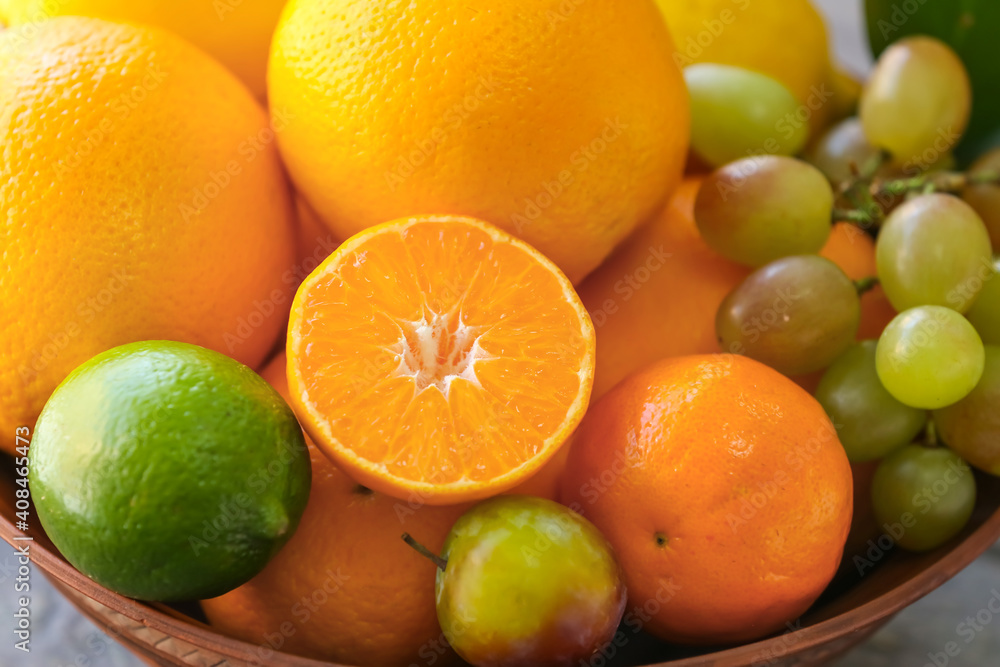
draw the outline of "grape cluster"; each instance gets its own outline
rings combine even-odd
[[[876,516],[884,525],[905,526],[896,543],[906,549],[927,551],[958,535],[971,516],[976,498],[975,478],[967,464],[1000,476],[1000,283],[994,249],[1000,249],[1000,149],[986,154],[966,171],[955,171],[952,152],[967,127],[973,103],[969,77],[962,62],[947,45],[926,36],[901,40],[884,52],[862,92],[857,116],[839,122],[802,152],[807,140],[798,131],[778,132],[795,101],[777,80],[737,68],[703,64],[686,72],[695,110],[691,149],[715,171],[705,179],[695,204],[695,220],[706,242],[721,255],[756,270],[721,303],[715,326],[723,351],[750,356],[792,377],[824,370],[815,395],[835,424],[851,462],[880,461],[871,492]],[[875,238],[877,275],[853,282],[836,264],[818,255],[836,222],[853,223]],[[897,314],[878,340],[856,341],[861,317],[861,294],[879,284]]]

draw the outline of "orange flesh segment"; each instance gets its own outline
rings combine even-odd
[[[298,415],[320,445],[346,472],[386,493],[401,495],[414,488],[429,496],[451,497],[449,502],[491,495],[516,485],[550,458],[579,422],[588,400],[593,377],[594,334],[591,322],[568,280],[548,261],[531,248],[482,222],[459,218],[424,218],[391,223],[366,231],[346,243],[303,284],[296,298],[289,333],[289,378]]]

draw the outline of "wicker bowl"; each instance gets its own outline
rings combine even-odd
[[[840,572],[815,606],[784,634],[739,647],[694,650],[672,647],[642,635],[630,635],[630,640],[607,665],[669,665],[673,667],[717,666],[724,667],[819,665],[849,650],[885,624],[893,615],[946,582],[1000,539],[1000,479],[978,474],[979,496],[974,516],[963,533],[948,544],[932,552],[916,555],[877,546],[878,530],[862,503]],[[329,667],[334,664],[271,651],[267,645],[255,645],[229,638],[207,626],[197,604],[170,606],[138,602],[107,590],[78,572],[60,556],[42,531],[34,527],[25,534],[13,527],[15,487],[9,464],[0,478],[0,534],[11,545],[31,536],[32,561],[75,606],[111,636],[152,665],[193,665],[203,667]],[[863,569],[858,567],[854,556],[866,559]],[[865,475],[858,477],[863,487]]]

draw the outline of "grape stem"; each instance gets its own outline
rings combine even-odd
[[[840,185],[838,191],[842,199],[847,200],[853,208],[835,210],[833,216],[833,222],[845,221],[853,223],[865,229],[878,225],[884,217],[884,210],[878,203],[873,192],[873,184],[880,168],[892,158],[887,152],[882,151],[862,165],[851,164],[852,177]]]
[[[442,571],[446,570],[447,560],[436,554],[426,547],[418,542],[411,536],[407,533],[403,533],[402,538],[408,545],[422,555],[430,560]]]
[[[874,183],[876,197],[880,194],[891,196],[905,195],[915,191],[926,191],[930,188],[935,192],[958,193],[971,185],[994,184],[1000,184],[1000,172],[990,170],[973,173],[953,172],[939,172],[910,178],[878,182]]]
[[[877,277],[871,276],[855,281],[855,286],[859,296],[863,295],[873,289],[881,283]]]
[[[985,170],[974,172],[963,172],[945,171],[898,179],[879,179],[876,174],[892,157],[883,151],[863,166],[851,165],[853,176],[842,184],[838,190],[841,197],[850,204],[851,208],[838,208],[833,211],[832,222],[850,222],[866,230],[880,225],[885,218],[886,208],[897,197],[909,197],[937,192],[956,194],[973,185],[1000,185],[1000,170]]]
[[[833,222],[849,222],[856,223],[860,225],[869,224],[873,223],[873,216],[866,211],[855,209],[835,209],[833,212]]]
[[[928,420],[925,433],[925,442],[927,447],[939,447],[939,442],[936,425],[933,418],[933,413],[928,413]]]

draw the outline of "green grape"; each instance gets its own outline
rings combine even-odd
[[[961,60],[947,45],[933,38],[918,35],[900,40],[882,54],[861,96],[860,115],[865,133],[872,144],[888,151],[899,165],[929,166],[958,143],[968,124],[971,110],[971,88],[968,74]]]
[[[1000,476],[1000,389],[1000,347],[986,346],[986,360],[983,376],[972,393],[954,405],[935,411],[933,417],[939,436],[943,442],[973,465],[988,473]]]
[[[876,359],[877,373],[884,387],[899,401],[914,408],[934,410],[956,403],[968,395],[980,380],[984,369],[985,357],[984,346],[978,334],[968,320],[953,310],[938,306],[922,306],[901,313],[888,325],[878,343]]]
[[[852,345],[823,375],[815,395],[837,428],[837,434],[851,462],[862,462],[880,459],[913,441],[926,425],[926,411],[909,407],[899,402],[888,393],[879,380],[876,369],[877,341],[871,340]]]
[[[992,184],[977,184],[966,187],[962,194],[963,199],[973,207],[983,220],[989,232],[994,250],[1000,251],[1000,185]],[[972,165],[969,171],[970,177],[1000,175],[1000,148],[988,152]]]
[[[877,262],[878,274],[886,294],[895,309],[900,312],[917,306],[932,305],[946,306],[963,313],[969,309],[992,271],[992,260],[990,240],[983,222],[971,207],[956,197],[944,194],[928,194],[911,199],[892,212],[882,226],[877,245]]]
[[[972,307],[966,315],[976,329],[985,344],[992,345],[1000,345],[1000,261],[994,260],[994,272],[984,281],[984,285]]]
[[[685,68],[684,75],[690,95],[692,116],[691,141],[692,149],[712,166],[719,166],[747,156],[761,154],[796,155],[807,143],[809,135],[809,124],[797,118],[801,105],[791,92],[780,82],[763,74],[738,67],[718,64],[696,64]]]
[[[893,453],[878,466],[872,482],[872,499],[874,514],[881,527],[904,549],[920,552],[933,549],[945,543],[963,530],[972,515],[976,500],[976,483],[971,469],[959,456],[945,448],[930,448],[918,445],[909,445]]]
[[[855,285],[833,262],[815,255],[786,257],[757,270],[725,298],[717,314],[716,329],[723,352],[744,355],[761,362],[787,375],[803,375],[826,367],[844,352],[855,339],[860,320],[860,300]]]
[[[694,214],[698,228],[706,242],[721,255],[739,263],[756,268],[786,256],[818,253],[830,236],[834,196],[831,186],[822,172],[802,161],[787,157],[767,156],[741,160],[716,170],[703,183],[696,200]]]
[[[812,146],[807,155],[808,161],[822,171],[832,183],[839,184],[849,180],[854,176],[852,165],[859,170],[863,168],[880,154],[879,150],[870,144],[858,118],[853,117],[844,120],[831,128]]]
[[[854,169],[862,170],[878,158],[881,152],[868,141],[859,118],[851,117],[830,128],[809,150],[805,157],[812,164],[821,170],[834,185],[841,185],[855,176]],[[949,151],[942,154],[936,161],[926,164],[921,162],[904,165],[885,162],[874,172],[877,177],[886,180],[899,179],[954,169],[956,165],[954,154]],[[850,207],[851,202],[845,202],[845,206]]]

